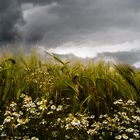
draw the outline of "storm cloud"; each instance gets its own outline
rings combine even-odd
[[[140,17],[140,4],[139,0],[126,0],[122,1],[114,0],[61,0],[46,0],[48,1],[40,0],[21,0],[23,1],[15,0],[12,1],[8,0],[0,1],[0,41],[9,41],[17,39],[19,35],[24,41],[35,42],[39,41],[45,44],[52,45],[60,44],[70,42],[77,42],[91,40],[95,43],[100,44],[106,43],[107,44],[111,44],[137,40],[139,39],[140,31]]]
[[[138,40],[140,35],[139,31],[140,21],[139,17],[140,11],[139,12],[140,2],[137,0],[132,1],[130,0],[121,1],[115,0],[103,0],[99,1],[95,0],[59,0],[61,1],[51,3],[46,5],[34,6],[31,8],[23,11],[23,17],[26,22],[26,24],[20,28],[22,33],[26,40],[40,40],[44,43],[49,45],[48,46],[70,42],[75,42],[91,40],[97,44],[111,44],[122,43],[127,41],[131,41]]]
[[[15,25],[22,16],[20,9],[18,5],[17,0],[13,0],[12,2],[9,0],[3,0],[5,1],[0,1],[0,42],[10,42],[18,38],[18,30]]]
[[[20,39],[21,42],[22,40],[22,36],[19,29],[19,26],[16,26],[20,24],[20,25],[24,25],[25,22],[24,21],[23,16],[22,5],[26,3],[30,2],[32,3],[33,1],[33,5],[40,5],[44,4],[44,1],[42,0],[38,1],[28,0],[29,1],[25,0],[20,1],[18,0],[3,0],[5,1],[0,0],[0,43],[10,43],[14,41],[16,41],[16,42]],[[50,2],[51,1],[47,1],[46,3],[45,1],[45,4],[49,4]]]
[[[100,58],[98,57],[102,58],[107,59],[111,58],[115,60],[114,61],[121,63],[127,63],[131,65],[135,65],[140,62],[140,51],[138,51],[124,52],[123,51],[121,52],[109,53],[109,52],[98,54],[99,55],[95,58]],[[140,66],[140,65],[138,66],[139,68]]]
[[[18,41],[29,44],[38,44],[46,48],[56,52],[61,50],[64,53],[70,52],[70,53],[78,51],[83,50],[83,53],[87,51],[87,55],[95,57],[101,55],[101,54],[113,56],[115,57],[119,55],[120,60],[126,61],[131,64],[135,62],[130,62],[130,56],[135,55],[139,55],[134,50],[140,50],[140,38],[139,40],[140,32],[140,0],[75,0],[20,0],[12,0],[12,2],[9,0],[0,1],[0,43],[6,42],[8,43],[13,41],[18,43]],[[138,61],[139,58],[136,59],[131,57],[133,60]],[[129,50],[126,46],[127,43],[130,47]],[[114,47],[119,47],[118,50]],[[137,44],[134,42],[138,42]],[[77,54],[81,52],[77,52]]]

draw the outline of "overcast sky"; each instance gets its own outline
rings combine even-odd
[[[110,57],[116,59],[114,60],[123,61],[133,65],[140,65],[140,56],[139,58],[140,50],[140,0],[11,0],[0,0],[0,44],[4,44],[16,42],[25,43],[28,47],[31,44],[37,44],[42,47],[48,49],[53,52],[61,54],[65,54],[72,53],[77,56],[84,57],[106,57],[104,58]]]

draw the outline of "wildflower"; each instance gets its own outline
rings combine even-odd
[[[53,111],[50,111],[46,114],[50,115],[48,114],[53,114]]]
[[[85,120],[87,119],[82,119],[82,123],[85,127],[89,126],[89,121]]]
[[[37,83],[37,80],[35,79],[33,79],[33,83]]]
[[[46,105],[41,105],[39,108],[39,109],[44,111],[46,109]]]
[[[23,140],[30,140],[29,136],[26,136],[26,134],[23,138]]]
[[[12,106],[12,108],[16,106],[17,104],[14,102],[13,101],[10,105],[11,108]]]
[[[136,138],[140,138],[139,133],[135,133],[137,132],[133,133],[133,134]]]
[[[54,106],[53,104],[51,107],[52,110],[55,110],[56,108],[55,104]]]
[[[59,132],[56,131],[52,131],[52,135],[53,137],[57,137],[57,133]]]
[[[68,124],[65,126],[66,130],[67,130],[74,127],[71,126],[71,124]]]
[[[69,117],[65,119],[67,123],[68,122],[72,120],[73,119]]]
[[[18,117],[17,121],[19,124],[19,125],[23,124],[23,119],[19,119]]]
[[[108,117],[108,114],[106,114],[102,116],[106,117],[104,118]]]
[[[59,118],[58,117],[57,122],[60,122],[62,120]]]
[[[134,106],[136,102],[131,100],[128,100],[126,104],[129,105],[133,106],[133,104]]]
[[[38,138],[34,137],[32,137],[31,140],[40,140]]]
[[[32,108],[30,111],[31,114],[35,114],[36,112],[35,108]]]
[[[119,140],[123,137],[121,135],[117,135],[116,137],[115,135],[115,139]]]
[[[36,107],[35,103],[31,102],[30,105],[31,108],[35,108]]]
[[[46,123],[45,119],[42,119],[41,124],[45,124]]]
[[[40,85],[39,88],[42,88],[42,85]]]
[[[32,100],[32,98],[26,95],[24,98],[24,102],[27,103]]]
[[[122,112],[121,116],[122,114],[122,116],[126,116],[126,112]]]
[[[136,124],[138,122],[136,120],[132,120],[132,123]]]
[[[4,127],[2,126],[4,125],[0,125],[0,131],[3,130]]]
[[[91,126],[92,127],[99,128],[100,123],[95,121]]]
[[[29,122],[29,119],[28,118],[24,119],[19,119],[18,117],[17,121],[19,126],[20,125],[25,124]]]
[[[66,139],[70,139],[70,136],[66,135],[65,136]]]
[[[6,123],[11,122],[12,118],[11,116],[8,116],[5,118],[3,123]]]
[[[121,121],[120,120],[118,116],[119,115],[115,116],[112,120],[112,121],[117,122]]]
[[[136,113],[140,113],[140,108],[137,108]]]
[[[109,123],[105,120],[104,119],[103,124],[107,124]]]
[[[1,137],[6,137],[7,135],[4,130],[1,134]]]
[[[13,112],[12,115],[18,117],[20,116],[17,112]]]
[[[140,116],[134,116],[133,114],[132,118],[139,122],[140,122]]]
[[[74,118],[73,114],[71,112],[69,115],[69,118]]]
[[[51,104],[53,104],[53,101],[51,100],[48,102]]]
[[[63,106],[59,105],[56,110],[58,111],[62,111]]]
[[[40,101],[39,101],[35,104],[40,105],[43,103]]]
[[[126,132],[130,133],[134,132],[134,129],[133,128],[129,128],[125,130]]]
[[[25,96],[25,94],[21,93],[20,98],[24,98]]]
[[[89,129],[87,132],[87,134],[92,135],[97,133],[98,132],[94,129]]]
[[[68,98],[67,96],[66,100],[70,100],[69,96]]]
[[[95,118],[95,115],[91,115],[90,118],[93,119]]]
[[[105,132],[102,132],[102,135],[105,136]]]
[[[112,103],[115,105],[119,104],[123,104],[123,100],[121,99],[117,100]]]
[[[73,126],[79,126],[80,125],[80,121],[76,118],[75,117],[71,123]]]
[[[103,117],[102,113],[99,117],[101,120]]]
[[[128,139],[129,138],[126,134],[122,134],[123,139]]]
[[[11,112],[10,111],[6,111],[4,115],[4,116],[11,115]]]
[[[21,111],[19,111],[19,115],[23,115],[23,112]]]
[[[99,139],[102,140],[104,139],[100,136]]]

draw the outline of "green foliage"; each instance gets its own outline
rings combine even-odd
[[[97,116],[101,113],[110,112],[109,108],[112,104],[114,100],[119,98],[126,99],[130,99],[134,100],[139,101],[140,85],[139,80],[140,82],[140,75],[139,71],[127,65],[115,65],[114,67],[102,61],[95,63],[91,62],[85,65],[81,63],[75,63],[71,64],[70,62],[64,62],[57,56],[50,54],[49,55],[54,61],[56,63],[51,63],[47,60],[42,60],[34,53],[30,56],[19,56],[15,57],[11,55],[9,56],[4,56],[1,58],[0,67],[0,107],[1,109],[5,107],[7,103],[18,100],[21,93],[24,93],[34,98],[39,97],[45,96],[47,94],[51,98],[55,100],[65,97],[69,97],[72,105],[71,109],[74,111],[94,112]]]
[[[112,114],[109,115],[107,114],[102,115],[101,113],[97,121],[94,115],[90,115],[86,113],[83,114],[79,113],[69,113],[69,106],[66,102],[70,99],[62,99],[60,104],[54,103],[53,100],[48,100],[44,97],[45,98],[38,98],[34,100],[30,97],[24,94],[22,94],[19,101],[17,103],[13,102],[8,106],[4,114],[4,118],[0,127],[1,138],[5,137],[11,139],[36,139],[34,140],[43,139],[48,139],[52,140],[55,139],[59,140],[72,139],[79,140],[77,139],[85,140],[89,139],[90,140],[103,139],[101,140],[108,139],[133,139],[137,140],[140,139],[140,134],[139,136],[140,128],[140,108],[136,107],[136,102],[131,100],[125,101],[121,99],[117,100],[113,103]]]
[[[55,106],[59,106],[62,102],[63,99],[68,106],[69,104],[69,109],[61,116],[63,117],[70,113],[75,114],[78,112],[90,115],[95,114],[95,120],[97,120],[101,114],[112,114],[113,102],[118,99],[129,100],[136,101],[138,106],[140,105],[140,95],[139,97],[140,89],[140,71],[128,65],[119,64],[113,66],[102,61],[95,63],[91,62],[87,62],[87,64],[80,62],[73,62],[65,61],[56,56],[52,54],[48,54],[49,57],[43,59],[34,53],[28,56],[21,55],[14,56],[11,54],[2,56],[0,62],[0,107],[1,113],[0,122],[4,121],[4,112],[8,105],[14,102],[19,104],[21,94],[24,94],[32,98],[33,101],[35,101],[39,98],[40,99],[44,98],[48,101],[53,99]],[[10,131],[12,135],[12,130],[10,130]],[[75,130],[75,136],[77,133]],[[84,134],[86,132],[80,132]]]

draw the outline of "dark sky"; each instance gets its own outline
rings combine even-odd
[[[33,44],[34,43],[51,50],[60,53],[73,53],[78,56],[85,57],[96,57],[100,55],[109,55],[120,60],[133,64],[139,61],[139,57],[129,57],[131,56],[140,55],[140,0],[11,0],[0,0],[0,44],[17,42],[29,44]]]

